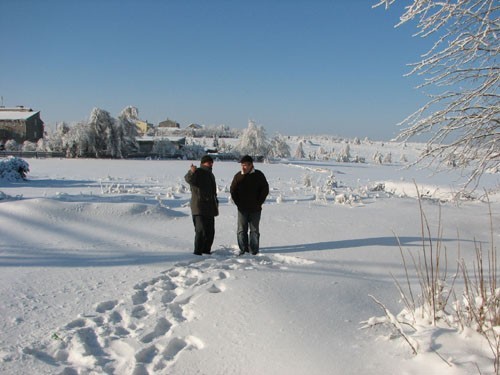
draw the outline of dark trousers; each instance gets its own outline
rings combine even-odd
[[[212,245],[214,240],[215,230],[215,218],[211,216],[193,215],[193,221],[195,230],[194,251],[195,254],[200,255],[204,253],[206,254],[210,254]]]
[[[255,254],[259,252],[259,241],[260,237],[259,226],[261,215],[261,211],[253,212],[244,211],[238,210],[237,238],[238,244],[241,252],[251,252]]]

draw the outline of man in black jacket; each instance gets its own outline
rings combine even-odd
[[[215,178],[212,172],[213,160],[211,156],[206,155],[201,158],[200,168],[192,164],[189,171],[185,176],[185,181],[190,184],[191,192],[191,209],[195,231],[194,251],[194,255],[210,254],[215,234],[215,216],[218,216],[218,204],[216,183]]]
[[[240,255],[250,252],[254,255],[259,254],[259,241],[260,237],[259,226],[261,216],[262,206],[269,192],[269,186],[265,176],[261,171],[255,169],[253,165],[253,160],[248,154],[240,159],[241,169],[233,178],[230,189],[231,196],[238,209],[237,239],[240,251]],[[250,236],[247,234],[250,229]]]

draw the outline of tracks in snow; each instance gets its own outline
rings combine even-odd
[[[196,313],[191,303],[196,297],[205,293],[222,293],[226,288],[226,283],[231,276],[231,271],[261,268],[286,268],[286,264],[308,264],[312,262],[297,258],[283,255],[248,257],[235,257],[233,249],[223,248],[215,251],[211,257],[177,264],[157,277],[135,285],[129,298],[104,301],[96,305],[94,314],[81,316],[63,326],[46,341],[23,348],[23,355],[32,356],[56,368],[65,375],[102,373],[107,374],[118,374],[143,375],[168,373],[168,368],[186,350],[198,350],[205,346],[203,338],[192,336],[178,336],[175,328],[188,323],[195,318]]]

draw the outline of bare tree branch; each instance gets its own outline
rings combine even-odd
[[[427,88],[438,91],[428,94],[429,101],[399,124],[403,128],[395,140],[404,141],[417,136],[428,135],[427,146],[416,163],[421,163],[427,160],[429,165],[435,165],[442,169],[453,167],[463,168],[468,178],[464,189],[477,187],[480,177],[488,171],[500,172],[500,137],[499,114],[500,110],[499,95],[500,72],[499,59],[500,3],[495,0],[457,0],[452,2],[435,0],[413,0],[412,4],[406,7],[396,27],[415,20],[418,31],[414,35],[424,38],[433,37],[435,41],[430,49],[421,56],[421,61],[409,65],[411,69],[407,76],[412,75],[422,77],[422,82],[417,88]],[[380,0],[374,7],[383,6],[388,8],[397,0]]]

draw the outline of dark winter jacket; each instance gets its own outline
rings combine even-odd
[[[230,191],[232,198],[239,210],[243,211],[254,212],[262,210],[262,204],[264,203],[269,192],[269,186],[265,176],[261,171],[254,169],[252,171],[246,174],[240,172],[235,175],[231,184]]]
[[[201,165],[194,173],[190,169],[185,176],[185,181],[190,184],[191,192],[191,209],[192,215],[213,216],[218,216],[218,202],[215,178],[210,168]]]

